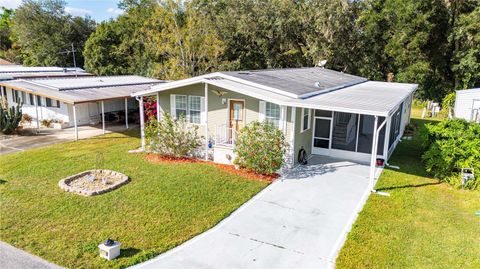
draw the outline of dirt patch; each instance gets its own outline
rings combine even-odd
[[[183,163],[200,163],[210,165],[216,167],[225,171],[231,174],[242,176],[249,179],[255,180],[272,182],[280,176],[279,174],[267,175],[259,174],[253,171],[245,169],[237,169],[232,165],[220,164],[208,161],[196,159],[188,158],[175,158],[157,155],[158,154],[147,154],[146,158],[149,162],[154,163],[174,164]]]

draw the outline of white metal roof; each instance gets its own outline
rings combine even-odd
[[[30,67],[18,65],[0,65],[0,73],[20,73],[27,72],[25,73],[42,72],[74,72],[72,71],[79,72],[85,72],[83,69],[79,68],[67,67],[69,68],[57,67]]]
[[[415,91],[418,85],[412,84],[373,81],[369,81],[322,93],[306,98],[295,98],[287,94],[280,90],[266,86],[266,87],[238,79],[232,80],[218,73],[214,73],[210,75],[206,75],[158,85],[148,90],[134,93],[133,96],[151,95],[157,92],[169,90],[185,86],[201,83],[205,83],[250,96],[256,98],[283,105],[297,107],[311,108],[329,110],[372,115],[387,116],[395,111],[400,103],[402,103],[409,95]]]
[[[111,76],[89,77],[74,78],[52,79],[46,79],[30,80],[30,83],[61,91],[91,88],[98,87],[123,86],[128,85],[148,84],[153,83],[158,83],[158,80],[139,76],[129,75],[131,76]]]
[[[18,80],[0,82],[1,85],[18,90],[54,99],[73,104],[130,97],[135,92],[148,90],[153,85],[165,82],[163,81],[136,76],[113,76],[109,77],[100,77],[57,79]]]

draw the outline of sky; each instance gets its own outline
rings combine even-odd
[[[99,22],[113,18],[117,17],[118,15],[122,13],[122,10],[118,9],[118,4],[119,0],[66,0],[67,3],[65,11],[75,16],[84,16],[88,15],[96,21]],[[22,0],[0,0],[0,6],[3,6],[7,8],[16,8],[21,4]]]

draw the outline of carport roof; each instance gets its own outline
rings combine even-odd
[[[133,93],[149,89],[153,85],[166,82],[158,80],[139,76],[105,76],[103,77],[89,77],[73,78],[51,79],[23,80],[17,80],[0,82],[1,85],[22,91],[62,101],[63,102],[72,104],[131,97]]]

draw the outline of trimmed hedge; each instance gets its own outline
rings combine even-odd
[[[442,181],[449,183],[457,187],[461,187],[461,176],[460,172],[462,168],[473,168],[475,172],[476,178],[474,181],[469,181],[464,188],[477,189],[480,187],[480,125],[459,119],[445,120],[437,124],[427,124],[422,135],[424,145],[426,150],[422,157],[425,163],[426,171]]]

